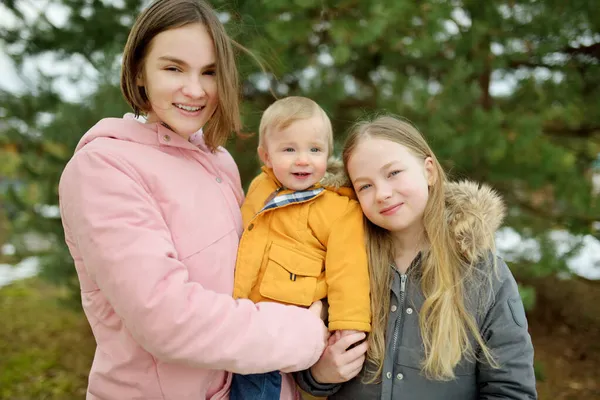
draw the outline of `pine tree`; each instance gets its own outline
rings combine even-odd
[[[508,225],[527,237],[538,239],[545,254],[533,270],[543,274],[566,268],[549,237],[555,229],[600,237],[596,221],[600,221],[600,203],[592,189],[593,164],[600,150],[600,18],[594,1],[517,0],[488,2],[473,1],[317,0],[239,0],[235,2],[216,0],[212,2],[233,38],[254,53],[267,69],[262,72],[254,58],[240,51],[246,132],[256,132],[261,111],[273,101],[273,95],[304,95],[315,99],[326,109],[334,124],[338,149],[349,126],[358,118],[377,112],[389,112],[410,119],[424,133],[453,179],[470,178],[489,183],[502,193],[509,205]],[[66,101],[57,82],[60,77],[45,76],[23,94],[0,92],[0,145],[14,145],[18,150],[18,167],[2,172],[22,183],[4,200],[20,210],[12,219],[13,236],[36,230],[49,239],[50,246],[45,252],[45,272],[58,281],[74,283],[74,270],[64,245],[60,220],[42,216],[45,205],[57,205],[56,185],[61,171],[82,134],[101,117],[122,115],[126,110],[118,90],[118,59],[133,17],[148,2],[129,0],[115,1],[51,0],[70,11],[63,24],[55,24],[42,10],[39,17],[30,21],[22,12],[25,1],[4,2],[20,23],[0,30],[0,40],[17,63],[51,52],[61,59],[84,60],[87,69],[94,71],[96,90],[81,99]],[[246,185],[257,171],[256,136],[245,140],[231,140],[229,147],[239,164]]]

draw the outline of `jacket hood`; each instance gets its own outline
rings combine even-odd
[[[451,230],[465,259],[471,263],[485,257],[494,246],[495,233],[502,224],[506,211],[504,203],[499,194],[487,185],[465,180],[457,182],[449,182],[446,186],[446,217]]]
[[[320,183],[324,187],[336,190],[342,188],[353,188],[346,174],[344,166],[342,160],[336,157],[329,158],[326,172]]]
[[[194,150],[206,148],[201,137],[200,138],[201,143],[190,143],[190,142],[159,123],[146,123],[142,120],[136,119],[133,114],[127,114],[122,118],[105,118],[101,120],[88,130],[80,140],[76,147],[75,152],[80,150],[90,143],[99,138],[106,138],[157,146],[164,145],[186,148]]]

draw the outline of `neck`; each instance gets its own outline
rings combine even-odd
[[[186,140],[190,140],[190,135],[184,135],[179,133],[175,131],[167,124],[162,121],[153,113],[148,113],[146,120],[146,123],[150,124],[154,123],[158,123],[160,124],[167,129],[171,130],[173,132],[178,135],[182,137]]]
[[[392,232],[392,241],[393,241],[395,257],[394,257],[397,268],[401,273],[405,273],[412,261],[420,251],[424,250],[427,246],[427,242],[424,228],[422,224],[414,224],[416,225],[406,228],[399,232]]]

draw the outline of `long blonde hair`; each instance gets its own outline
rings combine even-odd
[[[460,251],[457,242],[449,228],[445,203],[446,174],[432,151],[419,131],[408,122],[389,116],[380,116],[371,121],[363,121],[354,126],[345,143],[343,151],[343,161],[346,166],[357,145],[371,137],[400,143],[418,158],[424,160],[431,157],[437,177],[429,190],[429,198],[423,215],[424,231],[430,247],[422,255],[419,274],[421,287],[425,300],[419,314],[419,322],[425,353],[422,369],[428,378],[436,380],[450,380],[455,377],[454,369],[463,357],[472,360],[477,357],[477,350],[490,365],[497,366],[493,356],[482,338],[474,316],[465,303],[465,296],[470,283],[477,272],[472,260],[465,260]],[[372,330],[368,338],[367,365],[375,370],[367,370],[367,382],[371,383],[380,379],[385,353],[385,333],[389,315],[392,274],[391,265],[394,259],[394,249],[389,231],[376,226],[365,218],[370,277],[372,324]],[[471,342],[471,337],[476,342],[477,348]]]

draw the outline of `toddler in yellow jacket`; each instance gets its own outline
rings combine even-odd
[[[234,298],[248,298],[255,302],[270,301],[300,306],[309,306],[315,301],[327,298],[329,305],[329,331],[357,331],[370,332],[371,327],[368,267],[363,228],[363,213],[350,187],[339,187],[338,183],[343,181],[343,168],[339,165],[327,165],[333,150],[333,139],[331,123],[325,112],[312,100],[302,97],[288,97],[276,101],[265,111],[260,122],[258,154],[263,164],[262,171],[251,183],[242,210],[244,230],[239,247],[235,273]],[[234,375],[230,399],[279,399],[280,377],[278,371],[270,374]]]

